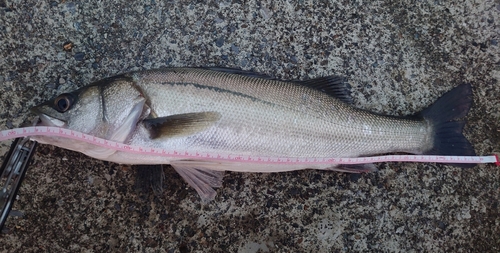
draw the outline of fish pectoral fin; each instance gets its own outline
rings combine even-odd
[[[358,173],[373,172],[378,170],[376,166],[374,164],[370,163],[368,164],[340,164],[333,167],[330,167],[325,170],[329,170],[342,172],[351,173]]]
[[[307,80],[300,81],[296,81],[296,83],[321,91],[342,101],[349,104],[354,103],[350,94],[350,86],[344,77],[336,76],[326,76],[328,77],[323,77]]]
[[[224,174],[224,171],[220,171],[211,169],[209,168],[214,168],[218,166],[217,162],[202,161],[184,160],[177,161],[172,161],[171,165],[181,176],[189,185],[195,189],[200,196],[202,200],[202,202],[207,203],[215,198],[217,192],[212,188],[217,188],[222,187],[222,182]]]
[[[136,170],[135,184],[137,188],[145,192],[149,191],[151,188],[155,195],[159,196],[163,191],[163,182],[165,178],[164,170],[163,169],[163,165],[159,164],[152,165],[132,165],[132,168]]]
[[[108,139],[114,141],[118,142],[123,143],[129,138],[139,119],[144,112],[145,108],[144,107],[146,102],[144,98],[141,98],[136,101],[136,105],[134,106],[125,120],[115,131]]]
[[[177,114],[164,117],[153,118],[142,120],[145,127],[149,132],[151,140],[162,137],[171,137],[191,135],[202,131],[211,126],[219,120],[221,116],[218,112],[198,112],[196,113]]]

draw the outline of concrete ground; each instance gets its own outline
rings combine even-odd
[[[474,105],[469,115],[465,133],[478,154],[485,155],[500,151],[500,1],[422,1],[418,0],[354,1],[180,1],[68,1],[0,0],[0,129],[16,127],[31,117],[28,108],[62,92],[76,89],[96,80],[123,72],[169,66],[221,66],[251,70],[284,79],[304,79],[335,74],[345,75],[349,80],[356,106],[378,112],[395,115],[408,115],[418,112],[459,83],[470,82],[474,90]],[[78,153],[42,145],[38,149],[14,207],[17,216],[10,217],[0,238],[0,249],[4,252],[342,252],[351,251],[416,252],[500,252],[500,169],[492,165],[482,165],[467,169],[432,164],[392,163],[379,164],[379,173],[357,175],[320,171],[304,171],[276,174],[228,173],[215,201],[202,206],[196,193],[170,168],[166,168],[162,194],[155,194],[137,178],[142,172],[128,166],[94,160]],[[73,42],[72,51],[62,49],[66,42]],[[9,143],[2,143],[2,154]]]

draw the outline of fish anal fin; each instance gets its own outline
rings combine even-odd
[[[156,138],[165,137],[188,136],[202,131],[213,125],[215,123],[221,118],[220,114],[216,112],[199,112],[195,113],[178,114],[163,117],[144,119],[143,123],[145,127],[149,132],[151,140]]]
[[[307,80],[300,81],[296,81],[296,83],[321,91],[342,101],[349,104],[354,103],[350,94],[350,86],[344,77],[338,76],[326,76],[328,77],[323,77]]]
[[[221,171],[210,169],[217,165],[217,163],[211,162],[200,161],[182,160],[177,161],[172,161],[171,165],[181,176],[189,185],[195,189],[200,196],[203,203],[207,203],[215,198],[216,194],[215,188],[222,187],[222,182],[224,174],[224,171]]]

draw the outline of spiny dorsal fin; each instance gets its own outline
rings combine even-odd
[[[220,114],[216,112],[200,112],[194,113],[179,114],[156,118],[148,119],[143,120],[143,124],[150,134],[150,138],[154,139],[162,137],[168,137],[185,136],[194,134],[202,131],[213,125],[215,123],[221,118]]]
[[[211,70],[213,71],[222,72],[230,74],[235,74],[249,77],[265,79],[273,80],[277,80],[276,78],[263,74],[258,73],[251,71],[243,70],[235,68],[217,67],[204,67],[203,69]]]
[[[344,77],[338,76],[327,76],[308,80],[300,81],[293,81],[293,82],[321,91],[342,101],[349,104],[354,103],[350,94],[350,86]],[[279,80],[275,78],[267,75],[266,75],[244,70],[234,68],[216,67],[206,67],[202,69],[204,69],[221,72],[246,76],[250,77],[257,78],[272,80]]]
[[[350,94],[350,86],[344,77],[338,76],[326,76],[328,77],[323,77],[307,80],[300,81],[296,81],[296,83],[318,90],[324,92],[329,95],[339,99],[345,103],[352,104],[353,102],[352,98]]]

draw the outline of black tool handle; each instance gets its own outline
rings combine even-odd
[[[0,170],[0,211],[0,231],[2,230],[9,214],[18,191],[28,168],[28,165],[34,153],[37,143],[26,137],[24,138],[16,138],[13,142],[8,153],[5,157]]]

